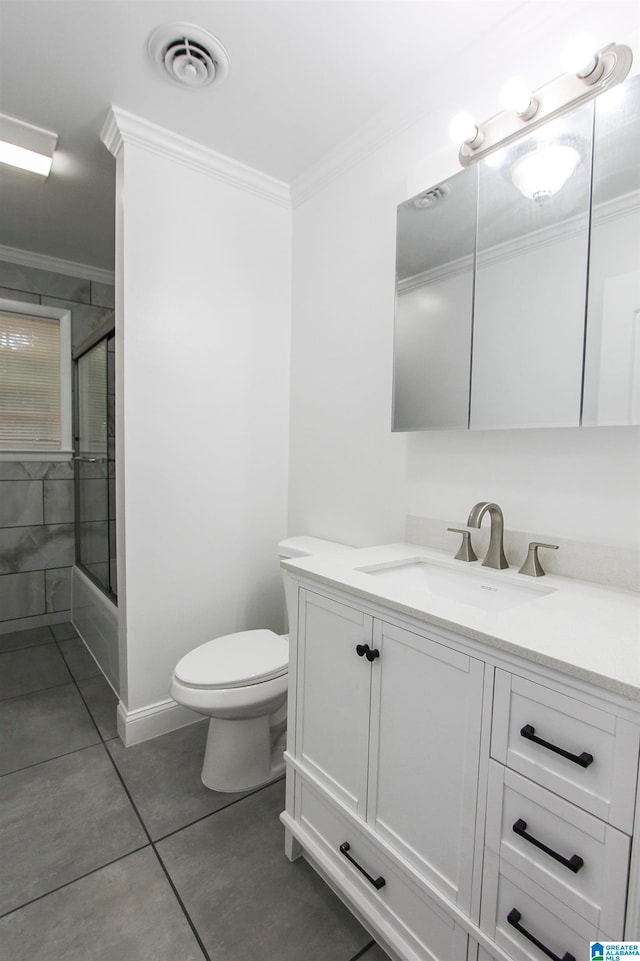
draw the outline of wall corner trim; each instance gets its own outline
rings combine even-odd
[[[102,128],[101,140],[114,156],[118,156],[124,144],[131,144],[154,153],[159,156],[181,163],[199,172],[213,177],[286,208],[291,209],[291,196],[289,187],[286,183],[151,122],[136,116],[116,106],[112,106]]]

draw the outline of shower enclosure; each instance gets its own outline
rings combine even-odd
[[[115,451],[115,332],[111,327],[98,330],[74,353],[75,379],[75,423],[74,430],[76,563],[72,571],[71,586],[72,621],[114,691],[119,695],[119,643],[117,597],[115,485],[116,468]]]
[[[117,596],[116,546],[115,523],[115,463],[114,380],[115,336],[113,329],[107,333],[99,333],[88,346],[84,345],[76,357],[76,420],[75,459],[76,535],[76,561],[79,566],[99,588],[114,600]]]

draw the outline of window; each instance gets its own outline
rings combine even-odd
[[[42,455],[42,459],[48,459],[50,455],[69,455],[71,448],[71,372],[70,313],[65,311],[0,299],[0,452],[6,460],[8,455],[20,460],[26,455]]]

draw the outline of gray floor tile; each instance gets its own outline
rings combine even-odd
[[[72,678],[56,646],[48,644],[0,653],[0,699],[17,696],[71,682]]]
[[[78,686],[103,739],[107,740],[117,737],[117,710],[118,700],[113,690],[102,674],[98,676],[78,681]]]
[[[101,675],[101,671],[96,662],[87,649],[83,641],[80,637],[76,637],[60,641],[58,645],[69,670],[73,676],[77,681]]]
[[[0,915],[145,845],[147,838],[103,746],[98,745],[0,777]]]
[[[370,941],[370,937],[339,900],[302,859],[292,864],[284,856],[284,833],[277,817],[284,806],[284,784],[279,782],[158,843],[157,848],[213,961],[254,961],[259,958],[281,961],[326,961],[351,958]]]
[[[61,623],[51,625],[51,630],[53,633],[56,640],[61,641],[78,636],[77,631],[71,622],[63,622]]]
[[[69,684],[23,696],[0,701],[0,775],[101,742],[100,738],[88,712],[74,684]]]
[[[0,636],[0,652],[10,651],[54,642],[54,638],[49,626],[45,626],[8,633]]]
[[[126,749],[119,740],[109,741],[108,748],[119,769],[150,835],[154,840],[164,836],[232,803],[245,794],[223,794],[209,790],[201,783],[201,771],[209,720],[199,722]]]
[[[182,961],[202,961],[203,955],[152,850],[146,848],[98,871],[15,912],[0,920],[0,942],[10,961]]]

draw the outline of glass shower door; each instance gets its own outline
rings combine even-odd
[[[112,333],[92,346],[77,358],[76,483],[76,544],[77,562],[105,592],[115,597],[117,593],[115,550],[115,448],[114,411],[114,349],[115,339]]]

